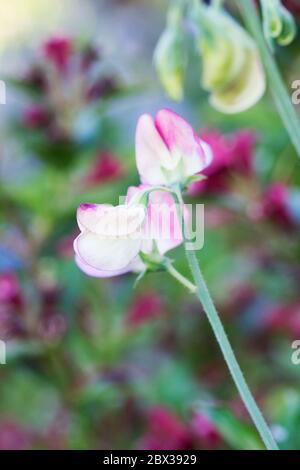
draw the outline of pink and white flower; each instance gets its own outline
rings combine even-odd
[[[163,191],[154,191],[149,194],[149,200],[147,210],[144,205],[135,203],[140,195],[150,188],[146,186],[130,187],[124,204],[117,206],[90,204],[81,204],[77,211],[77,220],[81,233],[74,242],[75,260],[80,269],[87,274],[94,277],[112,277],[132,271],[137,272],[143,271],[146,267],[138,253],[150,254],[154,251],[161,256],[171,249],[182,243],[182,231],[176,213],[176,207],[171,194]]]
[[[167,109],[161,109],[156,115],[154,121],[149,114],[142,115],[138,122],[136,132],[136,162],[142,183],[155,185],[159,184],[168,186],[175,183],[184,183],[190,177],[201,172],[211,163],[212,158],[212,154],[208,145],[197,136],[193,129],[185,120],[175,113]]]

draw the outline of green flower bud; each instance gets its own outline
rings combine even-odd
[[[293,17],[291,13],[282,5],[281,0],[261,0],[263,19],[263,24],[264,34],[266,39],[272,48],[272,41],[274,40],[280,45],[285,46],[290,44],[294,39],[296,35],[296,25]]]
[[[286,46],[292,43],[296,36],[297,32],[295,21],[292,15],[286,8],[282,6],[280,10],[281,12],[282,29],[280,34],[277,39],[278,44],[282,46]]]
[[[168,27],[163,33],[158,42],[154,55],[154,63],[160,80],[167,94],[175,101],[180,101],[183,97],[183,86],[184,72],[186,60],[185,55],[185,42],[183,33],[180,29],[173,27]]]
[[[266,86],[265,76],[259,55],[253,40],[228,14],[221,10],[203,6],[199,9],[198,24],[201,28],[197,43],[202,59],[202,87],[211,93],[210,101],[213,106],[220,111],[229,114],[243,111],[254,105],[264,94]]]
[[[168,13],[167,26],[159,40],[154,53],[154,63],[160,80],[167,94],[175,101],[180,101],[183,97],[183,91],[184,71],[186,63],[185,37],[182,28],[182,6],[181,2],[179,2],[171,7]]]

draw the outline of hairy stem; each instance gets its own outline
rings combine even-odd
[[[246,382],[229,341],[219,316],[209,292],[205,281],[199,266],[195,250],[190,250],[190,243],[188,242],[189,236],[187,232],[187,228],[183,226],[183,233],[185,244],[186,257],[197,288],[196,294],[202,305],[216,338],[235,384],[244,403],[265,445],[268,450],[278,450],[278,447],[266,422],[254,399],[252,394]],[[178,212],[183,225],[183,201],[180,188],[177,188],[175,194],[177,201]]]

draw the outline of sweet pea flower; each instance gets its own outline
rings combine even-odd
[[[211,163],[212,155],[209,146],[198,137],[192,128],[185,120],[175,113],[167,109],[162,109],[156,113],[154,121],[149,114],[142,115],[138,122],[136,132],[136,162],[142,183],[154,185],[164,185],[168,186],[177,183],[184,183],[191,177],[199,173],[203,170]]]
[[[155,252],[159,262],[167,251],[182,243],[182,234],[176,212],[175,204],[172,197],[169,193],[161,191],[154,191],[149,194],[149,202],[147,208],[142,204],[136,203],[149,187],[145,186],[130,187],[123,205],[115,206],[84,203],[79,206],[77,213],[77,220],[81,233],[74,242],[75,260],[80,269],[87,274],[94,277],[111,277],[130,272],[143,272],[146,267],[140,253],[150,255]]]

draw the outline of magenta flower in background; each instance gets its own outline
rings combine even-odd
[[[149,114],[142,115],[139,119],[136,131],[136,161],[137,167],[142,183],[154,185],[169,185],[175,183],[185,182],[190,177],[201,172],[211,163],[212,157],[210,149],[208,145],[198,137],[192,128],[185,120],[175,113],[167,109],[162,109],[156,113],[154,121]]]
[[[256,206],[253,212],[254,219],[259,220],[266,220],[276,224],[284,229],[291,229],[295,228],[295,223],[292,215],[288,205],[288,200],[289,196],[288,187],[284,183],[280,182],[274,182],[267,187],[264,192],[262,196],[261,200]]]
[[[31,445],[32,436],[30,432],[24,428],[19,424],[12,420],[4,420],[0,422],[0,450],[27,450]]]
[[[209,418],[202,414],[198,413],[194,415],[192,420],[191,427],[194,436],[203,446],[211,449],[217,447],[220,443],[221,439],[218,431],[214,424]]]
[[[230,175],[236,174],[248,177],[251,175],[253,168],[253,156],[256,139],[254,133],[248,130],[241,130],[229,135],[225,135],[216,130],[205,130],[200,134],[201,139],[210,146],[213,155],[212,164],[203,170],[203,174],[209,178],[191,184],[189,190],[192,195],[203,194],[201,193],[216,194],[226,192],[230,186]]]
[[[284,333],[288,334],[292,338],[298,338],[300,334],[300,301],[295,302],[286,304],[280,304],[273,306],[266,310],[264,314],[264,318],[263,325],[266,330],[273,333]]]
[[[148,292],[135,298],[134,303],[130,307],[125,317],[125,322],[128,326],[132,327],[136,327],[159,315],[162,311],[163,305],[162,300],[160,296],[154,292]]]
[[[23,300],[20,285],[17,277],[14,273],[10,272],[0,273],[0,305],[2,306],[21,307],[23,304]]]
[[[59,72],[64,72],[67,67],[68,61],[72,51],[72,45],[71,41],[68,37],[62,36],[54,36],[47,40],[43,45],[43,52],[46,58],[53,63]]]
[[[182,450],[190,448],[191,441],[190,440],[190,433],[187,426],[175,415],[167,409],[161,406],[157,406],[149,409],[147,416],[147,424],[145,433],[139,442],[139,448],[145,450]]]
[[[85,179],[85,185],[91,186],[113,180],[119,178],[122,174],[122,167],[120,162],[115,155],[110,152],[102,151],[97,154],[96,159],[92,163],[91,167]]]
[[[39,128],[43,128],[49,123],[50,119],[49,113],[42,107],[38,105],[31,105],[24,111],[22,119],[25,126],[26,127],[32,129]]]

